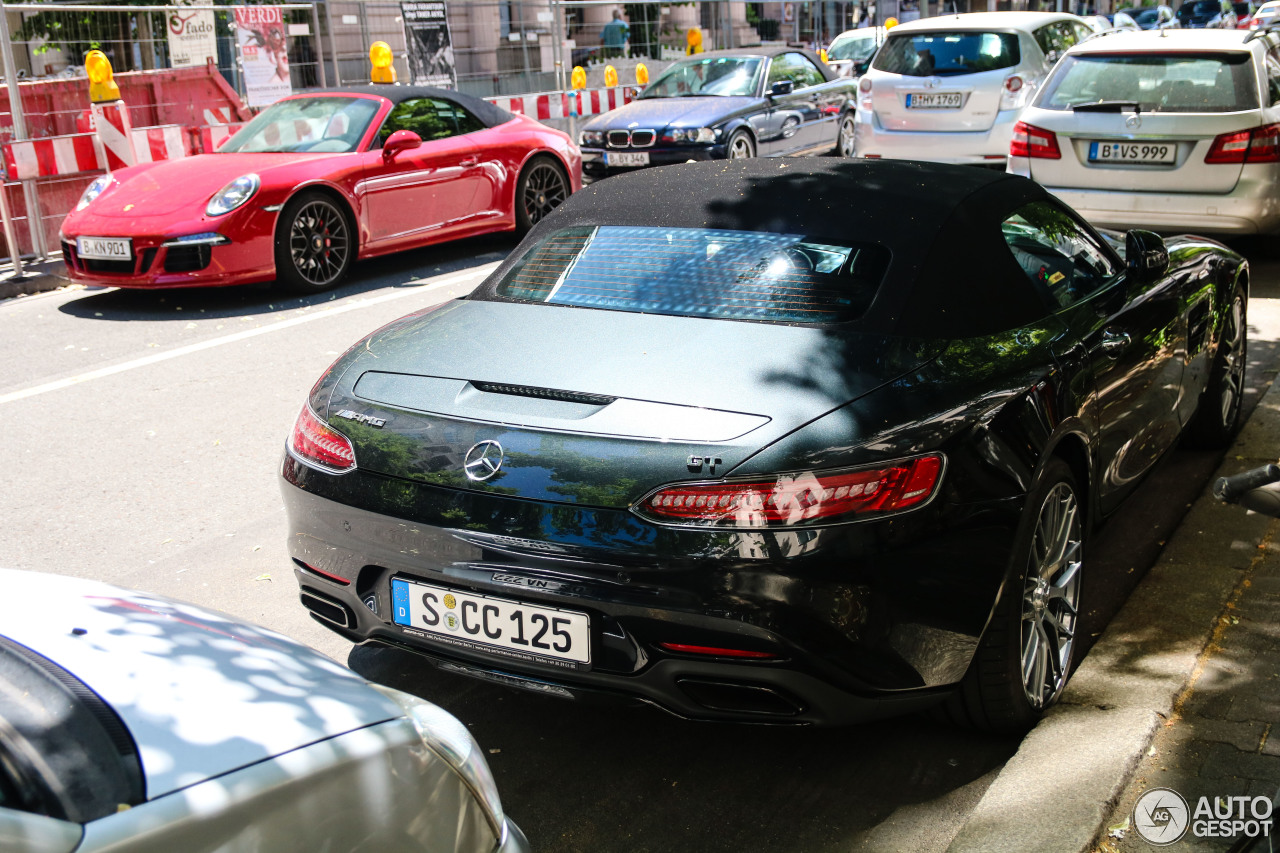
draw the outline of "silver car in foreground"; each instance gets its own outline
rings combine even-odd
[[[504,815],[488,766],[465,726],[440,708],[404,693],[371,685],[349,670],[286,637],[201,608],[88,580],[0,569],[0,821],[0,852],[9,853],[252,851],[259,853],[482,851],[527,851],[525,836]]]
[[[855,156],[1004,166],[1016,116],[1062,52],[1095,32],[1083,19],[1064,13],[1020,12],[992,12],[933,17],[895,26],[859,81],[855,134]]]
[[[1275,34],[1219,29],[1190,29],[1153,32],[1119,32],[1094,38],[1069,50],[1021,117],[1012,142],[1007,170],[1036,180],[1094,224],[1103,227],[1246,234],[1280,231],[1280,41]]]

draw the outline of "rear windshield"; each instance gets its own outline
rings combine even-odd
[[[962,31],[891,35],[872,63],[874,69],[909,76],[944,76],[977,73],[1013,67],[1019,63],[1020,55],[1017,35],[1007,33]]]
[[[857,319],[871,303],[887,267],[890,252],[881,245],[852,243],[833,245],[792,234],[705,229],[622,226],[578,226],[557,231],[526,252],[497,285],[491,296],[479,292],[476,298],[541,303],[637,313],[783,323],[827,324]]]
[[[835,60],[851,60],[857,62],[867,60],[873,55],[878,45],[874,30],[866,34],[839,38],[828,48],[828,58]]]
[[[1259,107],[1250,55],[1243,52],[1180,54],[1160,54],[1144,52],[1132,54],[1090,54],[1070,55],[1062,59],[1049,80],[1038,105],[1044,109],[1067,110],[1079,105],[1104,101],[1137,102],[1142,112],[1205,113],[1251,110]]]

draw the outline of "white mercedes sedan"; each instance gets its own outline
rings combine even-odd
[[[1275,233],[1280,227],[1280,40],[1272,33],[1219,29],[1192,29],[1157,32],[1115,32],[1095,37],[1068,50],[1015,126],[1007,170],[1036,180],[1097,226],[1233,234]]]

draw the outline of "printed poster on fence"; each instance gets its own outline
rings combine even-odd
[[[279,6],[233,6],[237,43],[245,85],[246,99],[250,107],[267,106],[292,93],[288,57],[288,40],[282,10]]]
[[[170,67],[204,66],[209,58],[216,58],[217,52],[214,12],[210,10],[183,10],[181,6],[191,4],[195,0],[178,0],[178,7],[169,12],[166,19],[170,63]]]
[[[429,2],[425,0],[400,3],[401,8],[412,84],[456,89],[456,73],[454,55],[447,19],[445,2]]]

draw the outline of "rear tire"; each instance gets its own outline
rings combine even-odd
[[[1028,497],[1014,547],[1006,585],[964,680],[944,706],[943,714],[956,724],[985,731],[1008,732],[1028,730],[1060,697],[1070,676],[1079,608],[1087,524],[1074,475],[1063,460],[1055,458],[1048,461]]]
[[[550,157],[542,156],[535,158],[526,165],[517,183],[515,199],[515,212],[518,232],[524,234],[562,203],[571,193],[569,181],[564,169]]]
[[[1246,302],[1243,289],[1237,287],[1228,308],[1208,381],[1186,433],[1187,443],[1195,447],[1210,449],[1222,448],[1230,445],[1238,431],[1243,397],[1247,347]]]
[[[351,266],[357,249],[357,240],[350,218],[342,205],[323,192],[308,191],[295,195],[283,208],[276,229],[274,253],[278,285],[295,293],[315,293],[327,290],[339,284]]]
[[[845,158],[852,158],[856,156],[856,122],[853,113],[847,113],[840,121],[836,145],[834,151],[836,155]]]

